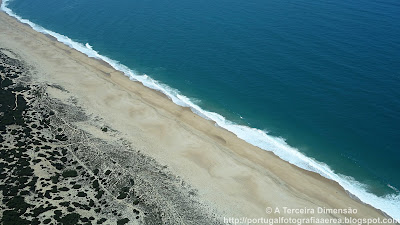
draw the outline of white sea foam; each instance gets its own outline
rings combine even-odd
[[[315,172],[329,179],[336,181],[347,191],[362,201],[376,208],[381,210],[396,220],[400,220],[400,195],[396,194],[379,197],[367,191],[367,187],[350,177],[335,173],[329,166],[314,159],[306,156],[287,144],[284,139],[268,135],[266,131],[261,130],[233,123],[221,115],[216,113],[207,111],[201,108],[197,105],[189,98],[180,94],[178,90],[172,88],[153,79],[146,75],[137,75],[134,71],[114,60],[100,54],[91,47],[89,43],[83,44],[76,42],[65,36],[46,29],[28,20],[24,19],[12,12],[7,6],[9,0],[3,0],[1,9],[11,16],[26,24],[30,25],[36,31],[53,36],[60,42],[85,54],[90,57],[100,59],[108,63],[114,68],[122,72],[132,80],[138,81],[147,87],[161,92],[168,96],[175,104],[186,107],[190,107],[193,112],[209,120],[213,121],[219,126],[234,133],[240,138],[253,145],[265,150],[272,152],[282,159],[288,162],[306,170]]]

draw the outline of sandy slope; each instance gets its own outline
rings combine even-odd
[[[292,217],[344,217],[339,214],[283,214],[283,207],[316,209],[317,207],[334,208],[356,208],[358,213],[350,216],[359,218],[384,217],[380,212],[351,198],[339,185],[316,174],[305,171],[279,159],[274,155],[246,143],[233,134],[194,114],[189,109],[180,107],[174,104],[162,94],[149,89],[136,82],[132,82],[122,74],[104,63],[86,56],[42,34],[36,32],[0,11],[0,47],[6,47],[21,55],[25,61],[34,66],[38,72],[35,78],[39,81],[60,85],[78,100],[77,104],[83,107],[88,114],[102,118],[107,126],[118,131],[123,139],[129,140],[130,144],[165,165],[174,173],[198,190],[197,195],[203,201],[218,212],[220,217],[277,217],[281,216]],[[275,213],[269,214],[265,212],[266,207],[279,207],[281,214]],[[55,92],[50,94],[54,97],[63,98]]]

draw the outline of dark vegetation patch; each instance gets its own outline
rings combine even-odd
[[[81,216],[79,214],[75,213],[70,213],[72,214],[69,214],[59,219],[58,222],[59,222],[65,225],[73,225],[77,224]]]
[[[73,177],[77,177],[78,175],[77,171],[75,170],[66,170],[65,172],[64,170],[62,174],[64,178]]]
[[[123,218],[125,219],[121,219],[117,221],[117,225],[123,225],[129,222],[129,219],[127,218]]]

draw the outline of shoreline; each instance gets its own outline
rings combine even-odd
[[[215,126],[213,122],[200,117],[189,109],[176,105],[166,96],[160,92],[148,88],[137,82],[133,82],[121,72],[115,70],[107,62],[88,57],[82,53],[68,47],[26,26],[22,27],[20,22],[0,12],[2,19],[16,26],[15,30],[26,32],[38,42],[51,45],[51,49],[40,45],[43,52],[58,50],[57,57],[73,61],[91,73],[89,80],[94,80],[106,87],[112,88],[107,95],[101,96],[103,101],[97,106],[90,104],[100,89],[93,88],[93,93],[89,93],[86,97],[84,91],[78,89],[83,85],[74,83],[72,79],[80,77],[76,75],[69,79],[55,75],[50,80],[55,83],[62,83],[65,88],[80,97],[86,108],[96,111],[111,124],[113,128],[128,136],[133,126],[147,134],[142,134],[144,140],[142,144],[152,150],[145,152],[160,161],[176,173],[190,181],[202,194],[202,198],[212,202],[220,208],[236,213],[243,211],[251,215],[255,210],[254,216],[260,216],[266,207],[277,203],[266,204],[275,198],[271,196],[265,197],[265,189],[272,186],[271,191],[290,199],[294,205],[302,205],[311,202],[315,205],[327,205],[327,207],[334,207],[350,205],[358,207],[366,212],[364,216],[379,215],[379,212],[368,205],[353,200],[337,182],[327,179],[316,173],[301,169],[281,159],[272,153],[258,148],[238,138],[232,133],[222,128]],[[128,108],[119,104],[114,111],[112,106],[116,106],[108,98],[115,100],[118,95],[123,95],[125,103],[132,104],[139,101],[142,105],[139,110],[150,112],[161,121],[143,115],[135,119],[123,110]],[[35,60],[35,64],[42,65],[44,71],[52,72],[52,69],[46,69],[41,62],[55,60],[35,52],[32,46],[18,46],[16,40],[13,47],[22,52],[26,49],[33,55],[44,58]],[[237,195],[240,203],[249,203],[249,209],[229,209],[229,205],[237,201],[236,197],[230,197],[230,194]],[[208,192],[218,190],[228,192],[223,194],[229,201]],[[204,181],[212,181],[216,183],[214,188],[204,187]],[[113,114],[121,116],[130,126],[113,118]],[[184,136],[191,140],[190,134],[196,138],[186,143],[179,143]],[[211,149],[203,150],[192,145],[205,146]],[[160,152],[161,145],[172,152]],[[169,127],[173,127],[174,132],[167,134]],[[193,174],[201,174],[201,178],[193,178]],[[230,168],[224,168],[225,158]],[[240,168],[241,172],[237,172],[232,168]],[[150,143],[159,139],[159,144]],[[234,191],[229,192],[230,183]],[[66,71],[60,67],[57,71]],[[319,190],[328,195],[320,194]],[[217,197],[214,203],[212,197]],[[190,145],[191,151],[186,150]],[[303,184],[305,180],[310,184]],[[137,124],[132,124],[131,119]],[[257,200],[256,196],[263,200]],[[159,131],[160,127],[165,130]],[[167,140],[169,137],[174,141]],[[218,181],[220,176],[222,181]]]

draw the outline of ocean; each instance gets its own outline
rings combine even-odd
[[[359,199],[385,212],[394,218],[400,219],[400,29],[400,3],[396,0],[365,0],[349,1],[339,0],[303,1],[258,0],[252,1],[224,0],[160,1],[142,0],[95,1],[83,0],[57,1],[3,0],[2,9],[41,32],[52,35],[62,42],[92,57],[103,59],[135,80],[166,94],[177,104],[191,107],[194,112],[233,132],[240,138],[267,151],[271,151],[286,161],[336,181]]]

